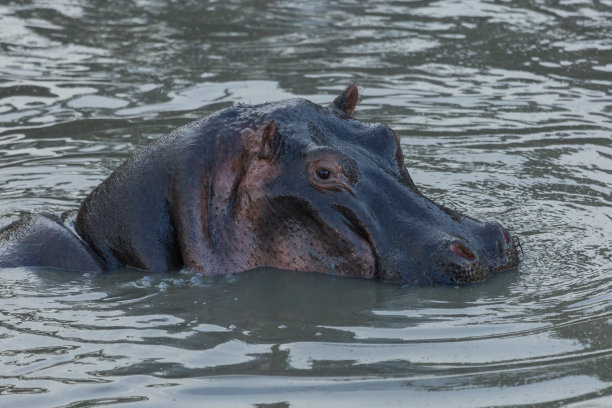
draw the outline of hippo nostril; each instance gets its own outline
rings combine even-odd
[[[467,247],[462,244],[458,242],[454,242],[450,244],[450,248],[452,252],[459,256],[468,260],[472,260],[476,257],[475,256]]]
[[[505,240],[506,242],[506,244],[510,244],[511,238],[510,234],[509,233],[505,228],[501,227],[502,232]]]

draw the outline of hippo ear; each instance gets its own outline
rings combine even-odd
[[[330,105],[330,106],[343,112],[350,117],[354,111],[359,99],[359,92],[357,86],[354,84],[350,84],[342,94],[337,97]]]
[[[279,142],[280,136],[275,123],[273,119],[255,130],[248,128],[244,129],[241,133],[244,146],[252,153],[256,154],[259,159],[263,159],[270,160],[274,159]]]

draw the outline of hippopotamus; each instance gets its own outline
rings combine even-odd
[[[242,103],[181,127],[135,153],[86,197],[75,215],[32,214],[22,218],[0,231],[0,267],[28,266],[99,272],[124,266],[147,271],[170,271],[185,268],[207,276],[231,274],[262,267],[376,279],[404,284],[463,283],[483,280],[495,272],[518,265],[517,242],[498,222],[481,222],[433,202],[420,192],[406,169],[399,135],[385,124],[367,123],[351,118],[360,96],[357,86],[351,85],[326,107],[302,98],[249,106]]]

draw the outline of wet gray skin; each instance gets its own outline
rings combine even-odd
[[[36,266],[86,270],[104,270],[125,266],[154,271],[174,270],[184,266],[207,275],[235,273],[264,266],[345,276],[372,278],[405,284],[420,283],[465,283],[483,280],[493,272],[518,265],[517,249],[509,233],[497,223],[483,223],[431,202],[418,191],[405,168],[398,135],[384,124],[367,124],[351,118],[359,97],[357,87],[351,84],[329,107],[322,107],[302,98],[254,106],[241,105],[229,108],[181,128],[139,152],[120,167],[83,201],[74,225],[76,233],[49,217],[41,215],[22,219],[0,232],[0,266]],[[38,243],[50,240],[61,243],[65,251]]]

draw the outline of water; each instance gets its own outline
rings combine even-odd
[[[508,1],[442,0],[435,2],[224,1],[220,2],[41,0],[0,4],[0,226],[29,211],[59,212],[77,208],[84,196],[135,150],[182,124],[237,102],[256,103],[298,96],[326,104],[351,81],[359,83],[364,95],[355,117],[365,121],[384,121],[400,133],[409,171],[422,190],[434,200],[480,219],[497,219],[522,238],[524,254],[518,269],[466,287],[398,287],[371,281],[263,270],[228,278],[204,279],[186,271],[156,275],[127,271],[96,275],[13,269],[0,271],[0,407],[89,407],[109,404],[254,407],[491,406],[612,407],[612,1]]]

